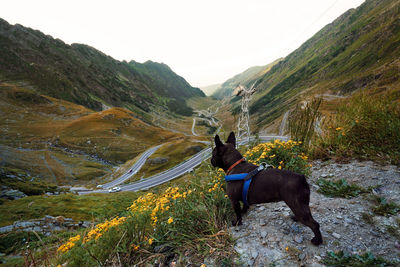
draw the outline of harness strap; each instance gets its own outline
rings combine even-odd
[[[259,172],[265,168],[264,165],[260,165],[259,167],[255,169],[248,173],[246,173],[227,175],[226,174],[225,179],[227,182],[232,181],[238,181],[242,180],[244,181],[242,194],[242,198],[244,205],[248,206],[248,200],[247,202],[248,195],[248,191],[253,177]]]

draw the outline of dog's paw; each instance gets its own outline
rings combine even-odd
[[[317,246],[321,244],[322,244],[322,239],[315,237],[311,239],[311,241],[313,245]]]
[[[242,225],[242,221],[240,220],[233,219],[232,222],[232,226],[237,226]]]

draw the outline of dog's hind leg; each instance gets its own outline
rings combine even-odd
[[[319,246],[322,242],[322,237],[319,227],[320,229],[319,223],[314,220],[311,214],[311,212],[309,206],[304,203],[299,203],[298,200],[293,203],[287,203],[293,212],[295,216],[295,218],[303,224],[309,227],[313,231],[314,235],[314,236],[311,241],[314,245]]]

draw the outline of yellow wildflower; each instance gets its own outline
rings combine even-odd
[[[173,222],[173,218],[171,217],[170,217],[167,222],[169,223],[167,224],[171,224]]]
[[[148,242],[150,246],[153,242],[153,239],[151,238],[149,238]]]

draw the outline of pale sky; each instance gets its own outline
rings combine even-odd
[[[179,75],[183,77],[193,86],[199,87],[222,82],[252,66],[265,65],[280,57],[284,57],[297,48],[324,26],[332,21],[347,10],[358,6],[365,0],[152,0],[115,0],[111,1],[91,0],[46,1],[38,0],[1,0],[0,17],[12,24],[18,23],[58,38],[69,44],[80,43],[89,45],[119,60],[144,62],[150,60],[167,64]]]

